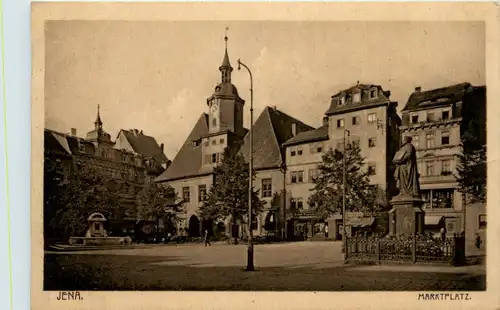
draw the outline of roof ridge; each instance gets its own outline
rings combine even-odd
[[[275,127],[272,120],[271,116],[270,111],[272,109],[270,106],[266,106],[267,113],[267,117],[269,122],[271,126],[272,132],[274,139],[275,144],[278,148],[278,151],[280,155],[280,165],[284,164],[283,163],[283,156],[281,151],[281,147],[278,142],[278,138],[276,134]],[[286,115],[285,112],[284,114]]]

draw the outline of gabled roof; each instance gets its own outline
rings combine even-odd
[[[281,146],[284,142],[292,137],[292,124],[295,123],[297,133],[310,130],[314,128],[305,124],[298,120],[282,112],[267,106],[254,123],[253,130],[254,155],[253,157],[255,169],[263,169],[277,167],[281,165],[284,159],[284,148]],[[196,144],[193,141],[198,141],[200,137],[205,136],[209,133],[208,124],[208,115],[203,113],[173,161],[166,171],[157,178],[155,182],[161,182],[170,181],[203,175],[212,173],[212,168],[202,168],[202,143]],[[238,153],[244,156],[245,160],[249,161],[249,148],[250,136],[245,129],[246,134]]]
[[[127,130],[121,129],[119,134],[123,133],[135,152],[145,157],[151,157],[158,163],[167,163],[168,159],[154,137],[146,135],[136,130]]]
[[[293,136],[292,131],[292,124],[296,123],[296,132],[298,133],[314,129],[314,128],[276,109],[270,107],[266,107],[254,124],[253,130],[254,136],[253,140],[254,155],[253,157],[255,169],[262,169],[280,167],[284,160],[285,153],[282,144]],[[249,161],[250,147],[250,135],[248,134],[244,137],[244,142],[240,150],[240,154],[242,154],[247,162]]]
[[[331,115],[340,114],[348,112],[390,104],[390,91],[384,91],[380,85],[368,84],[358,84],[333,95],[332,97],[329,109],[324,113],[327,115]],[[361,102],[353,102],[352,95],[359,91],[361,92]],[[373,89],[377,89],[377,95],[374,99],[369,97],[369,90]],[[340,98],[345,96],[345,103],[339,106]]]
[[[444,103],[448,104],[456,102],[462,100],[466,92],[472,85],[467,82],[462,83],[440,88],[434,89],[427,91],[417,91],[412,93],[409,98],[403,110],[402,111],[416,110],[425,106],[435,105],[439,105]]]
[[[284,147],[301,144],[304,143],[327,140],[329,136],[328,135],[328,131],[329,127],[328,125],[324,125],[320,127],[319,128],[299,133],[284,143],[283,144]]]
[[[200,117],[186,140],[170,165],[156,180],[156,182],[161,182],[199,175],[203,173],[208,173],[202,171],[202,144],[195,146],[194,141],[197,141],[201,136],[205,135],[209,132],[208,123],[208,114],[203,113]]]

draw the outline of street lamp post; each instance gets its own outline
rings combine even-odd
[[[346,133],[348,138],[350,134],[350,133],[348,129],[344,130],[343,157],[343,189],[342,187],[343,193],[342,218],[342,231],[343,229],[342,236],[342,245],[344,253],[344,258],[346,261],[348,253],[346,246],[346,238],[347,240],[346,231],[346,186],[347,182],[346,163],[346,148],[347,150],[346,135]]]
[[[248,232],[247,261],[246,271],[254,271],[254,251],[253,247],[252,224],[252,205],[253,183],[253,79],[252,74],[249,68],[243,63],[238,58],[238,70],[241,70],[241,65],[248,71],[250,79],[250,128],[249,132],[250,142],[249,170],[249,179],[248,216],[247,226]]]

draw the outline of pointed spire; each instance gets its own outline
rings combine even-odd
[[[96,128],[102,128],[103,123],[102,122],[101,118],[100,117],[100,105],[98,105],[97,110],[97,114],[96,121],[94,123]]]
[[[221,82],[224,83],[230,83],[231,81],[231,73],[233,69],[230,64],[229,58],[227,50],[227,43],[228,41],[227,32],[229,29],[227,26],[225,30],[226,31],[225,38],[224,36],[225,46],[225,52],[222,64],[219,68],[221,72]]]

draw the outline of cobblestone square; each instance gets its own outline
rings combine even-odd
[[[226,290],[259,291],[263,290],[278,291],[388,291],[453,290],[484,290],[486,286],[485,269],[481,266],[456,267],[440,266],[362,266],[344,265],[340,248],[341,242],[299,242],[255,246],[255,263],[257,271],[253,272],[243,271],[246,263],[246,246],[242,245],[215,244],[207,248],[200,244],[172,245],[157,245],[131,249],[57,253],[46,252],[44,290]]]

